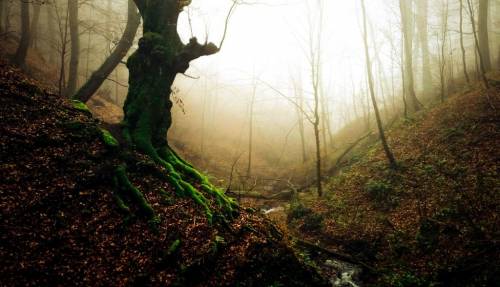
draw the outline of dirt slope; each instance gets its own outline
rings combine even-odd
[[[357,151],[339,175],[329,179],[325,198],[320,200],[307,196],[302,199],[302,204],[296,205],[289,214],[290,226],[299,226],[295,232],[302,234],[309,229],[309,240],[319,240],[328,248],[351,254],[374,268],[373,284],[383,286],[452,286],[492,286],[500,281],[500,232],[500,176],[499,172],[500,152],[500,89],[494,87],[488,92],[489,100],[484,90],[478,89],[453,96],[445,102],[398,123],[388,133],[388,140],[400,165],[399,169],[393,171],[387,167],[387,160],[378,142]],[[490,102],[497,108],[491,108]]]
[[[324,285],[315,271],[302,263],[288,246],[281,232],[265,219],[251,211],[241,210],[238,216],[226,224],[220,223],[208,224],[204,211],[190,198],[179,198],[170,186],[158,177],[158,168],[141,155],[130,151],[111,148],[104,143],[97,121],[84,111],[78,109],[70,102],[38,88],[36,83],[2,61],[0,65],[0,238],[0,286],[167,286],[171,285],[188,286],[279,286]],[[125,162],[131,182],[142,191],[162,221],[153,229],[143,217],[134,215],[138,213],[134,204],[128,201],[132,214],[124,214],[117,204],[112,176],[115,166]],[[218,207],[211,198],[211,208],[216,211]]]

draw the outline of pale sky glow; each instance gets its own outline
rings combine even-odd
[[[316,0],[273,0],[250,5],[242,5],[237,8],[231,19],[226,40],[221,53],[194,61],[192,67],[187,73],[192,76],[201,76],[199,80],[188,79],[179,75],[177,84],[188,97],[198,97],[188,91],[196,91],[204,85],[203,77],[210,76],[209,85],[213,84],[213,75],[217,75],[219,95],[223,97],[222,102],[229,105],[238,105],[237,101],[246,99],[247,95],[240,92],[235,95],[236,90],[223,91],[226,86],[251,86],[253,75],[274,86],[287,95],[293,96],[293,85],[290,81],[291,77],[302,76],[302,85],[306,97],[310,97],[310,71],[308,60],[309,21],[315,22],[319,17]],[[335,103],[351,101],[351,77],[356,86],[365,81],[364,56],[359,21],[359,1],[331,0],[323,0],[324,6],[323,13],[322,54],[322,76],[329,103],[335,111]],[[210,1],[194,0],[192,4],[191,16],[194,34],[200,41],[204,41],[208,29],[209,41],[219,44],[226,15],[231,3],[230,1]],[[259,111],[270,111],[274,119],[291,116],[287,111],[293,112],[293,106],[286,102],[281,97],[260,84],[259,91]],[[389,21],[396,21],[397,14],[389,15],[389,0],[368,0],[367,9],[375,30]],[[187,13],[183,13],[179,22],[179,33],[186,42],[190,35]],[[380,45],[379,49],[389,49],[389,45]],[[391,54],[387,51],[379,56]],[[282,110],[283,114],[277,112]]]

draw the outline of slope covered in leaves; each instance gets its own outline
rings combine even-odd
[[[145,157],[130,150],[113,148],[106,144],[96,121],[84,109],[39,88],[36,83],[2,62],[0,68],[0,210],[0,286],[149,286],[167,286],[171,285],[192,286],[265,286],[282,284],[286,286],[324,285],[316,272],[302,263],[288,246],[282,234],[272,223],[251,211],[241,210],[233,220],[209,224],[202,208],[191,198],[177,196],[171,187],[158,176],[158,168]],[[134,204],[129,202],[130,214],[124,213],[117,204],[112,174],[117,164],[127,164],[128,174],[133,184],[141,190],[161,220],[153,229],[138,213]],[[217,212],[218,207],[207,193],[212,209]]]
[[[288,217],[291,227],[297,227],[296,231],[312,230],[309,234],[311,240],[319,240],[327,248],[351,254],[370,268],[379,286],[470,286],[492,286],[500,281],[500,247],[499,242],[500,210],[499,153],[500,141],[500,90],[492,87],[488,92],[478,89],[455,95],[433,108],[416,114],[412,118],[403,120],[388,131],[388,140],[400,166],[395,171],[389,168],[383,151],[378,141],[357,151],[348,164],[339,174],[328,181],[326,196],[322,199],[304,197],[300,204],[294,205]]]

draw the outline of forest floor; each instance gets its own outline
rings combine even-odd
[[[208,222],[205,212],[192,198],[178,196],[172,187],[159,176],[163,171],[144,156],[131,150],[110,145],[98,123],[84,107],[55,95],[1,59],[0,64],[0,188],[0,270],[1,286],[150,286],[236,286],[325,286],[328,282],[319,276],[315,268],[303,261],[289,245],[287,237],[269,220],[254,211],[241,208],[236,216],[228,221]],[[117,187],[113,178],[116,167],[125,163],[131,183],[141,191],[160,219],[159,223],[152,225],[141,215],[132,197],[124,196],[129,211],[117,199]],[[209,194],[205,194],[214,213],[221,214],[221,210]]]
[[[337,175],[328,179],[325,185],[326,195],[319,200],[312,192],[302,194],[288,211],[288,226],[291,232],[330,250],[349,254],[366,267],[368,284],[376,286],[496,286],[500,280],[500,184],[499,164],[500,160],[500,88],[494,87],[487,91],[478,87],[448,97],[443,103],[413,115],[396,123],[387,133],[389,143],[399,164],[397,169],[390,169],[379,142],[372,142],[357,149]]]

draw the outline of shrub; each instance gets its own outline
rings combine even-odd
[[[369,195],[371,198],[377,201],[381,202],[385,200],[391,193],[392,192],[392,188],[389,183],[388,183],[384,181],[370,180],[365,186],[365,190]]]
[[[304,223],[301,228],[304,231],[308,232],[317,231],[323,228],[323,223],[324,219],[323,215],[316,213],[311,213],[307,215],[306,215],[304,219]]]
[[[386,208],[392,208],[397,206],[399,199],[395,194],[394,189],[389,182],[385,181],[371,180],[365,184],[364,190],[372,200],[381,207]]]
[[[295,203],[290,206],[290,209],[288,214],[287,219],[289,222],[293,220],[304,218],[307,215],[313,212],[312,211],[311,209],[306,207],[301,203]]]

